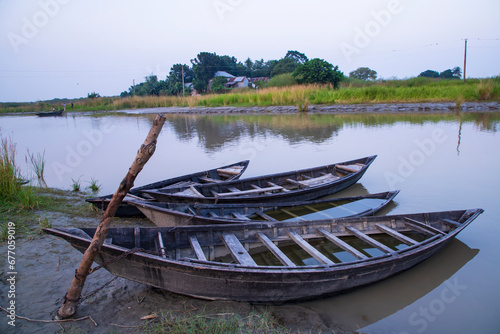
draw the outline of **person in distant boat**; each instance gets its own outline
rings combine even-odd
[[[63,111],[66,111],[66,105],[64,102],[63,107]]]
[[[55,107],[53,107],[52,111],[54,112],[55,111]]]

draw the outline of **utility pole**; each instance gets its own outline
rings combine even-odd
[[[184,77],[183,64],[181,68],[182,70],[182,81],[183,93],[183,97],[185,92],[183,91],[185,90]]]
[[[466,65],[467,49],[467,39],[465,39],[464,57],[463,76],[463,83],[465,83],[466,79]]]

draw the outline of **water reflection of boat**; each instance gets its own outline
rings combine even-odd
[[[377,155],[354,160],[305,169],[266,175],[221,183],[193,186],[187,189],[163,188],[143,191],[161,202],[205,203],[209,204],[220,203],[252,203],[302,201],[314,199],[335,193],[356,183],[364,174]]]
[[[337,219],[304,223],[298,222],[282,222],[255,224],[241,224],[143,228],[111,228],[107,234],[108,242],[103,245],[96,260],[114,275],[177,293],[199,298],[257,302],[282,302],[291,300],[308,299],[341,292],[376,282],[407,270],[432,256],[450,242],[456,235],[473,221],[483,210],[482,209]],[[89,247],[96,228],[70,229],[66,228],[54,229],[43,230],[66,240],[74,247],[83,253]]]
[[[44,112],[36,113],[36,115],[40,117],[57,116],[61,116],[63,114],[63,110],[58,110],[60,111]]]
[[[410,270],[396,276],[372,285],[343,294],[319,300],[301,303],[300,305],[317,313],[327,325],[338,326],[346,330],[358,330],[383,319],[412,304],[438,287],[444,282],[449,279],[479,253],[479,249],[472,249],[458,239],[453,239],[450,244],[434,256]]]
[[[128,197],[135,196],[142,200],[146,198],[141,197],[142,191],[160,188],[167,188],[174,187],[177,189],[185,189],[185,188],[196,184],[207,183],[213,183],[223,181],[228,181],[238,179],[244,172],[248,166],[249,162],[247,159],[233,164],[222,166],[212,169],[193,173],[185,175],[167,179],[142,186],[133,188],[128,193]],[[122,202],[114,216],[121,217],[141,216],[143,214],[134,206]],[[86,201],[92,204],[102,210],[106,209],[112,197],[112,194],[87,199]]]
[[[146,201],[142,201],[135,199],[128,199],[127,203],[135,206],[156,225],[165,227],[170,226],[223,224],[240,223],[244,222],[253,223],[284,221],[305,221],[330,219],[368,215],[372,215],[388,205],[400,191],[391,191],[377,194],[310,201],[301,201],[281,203],[207,204],[179,203],[170,203]]]

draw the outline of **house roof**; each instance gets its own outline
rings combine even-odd
[[[228,81],[226,85],[233,85],[238,83],[239,82],[243,82],[246,78],[245,76],[242,76],[238,77],[233,77],[229,79],[228,80]]]
[[[235,76],[230,74],[230,73],[223,71],[217,71],[214,76],[215,77],[221,76],[229,78],[234,78]]]
[[[256,77],[252,78],[248,78],[249,82],[261,81],[265,82],[269,81],[270,78],[268,77]]]

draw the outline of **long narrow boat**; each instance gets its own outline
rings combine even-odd
[[[229,224],[144,228],[136,227],[111,229],[96,261],[114,275],[180,294],[211,300],[228,300],[271,303],[313,298],[337,293],[379,281],[409,269],[427,259],[445,246],[461,231],[482,213],[482,209],[333,219],[306,223],[298,222],[282,222],[255,224]],[[68,229],[51,228],[44,231],[67,240],[74,247],[83,253],[89,245],[96,228]]]
[[[368,195],[325,199],[313,201],[303,201],[280,203],[236,204],[205,204],[150,202],[130,199],[126,202],[135,206],[156,225],[164,227],[172,226],[195,225],[228,224],[245,222],[257,223],[265,221],[308,221],[329,218],[329,219],[369,215],[373,214],[388,205],[399,192],[400,190]]]
[[[152,199],[149,197],[142,197],[143,191],[161,188],[168,189],[172,187],[176,189],[185,189],[190,186],[206,183],[216,183],[225,181],[236,180],[242,175],[248,166],[250,160],[246,160],[212,169],[167,179],[131,189],[128,194],[129,198],[133,196],[137,197],[142,200]],[[143,214],[134,206],[122,202],[114,216],[121,217],[140,216]],[[113,194],[106,195],[87,199],[85,200],[102,210],[105,210]]]
[[[302,201],[316,199],[342,190],[356,183],[364,174],[376,156],[372,156],[350,161],[306,169],[249,178],[216,184],[193,186],[186,188],[160,188],[152,190],[143,191],[160,202],[203,203],[211,204],[222,203],[252,203]]]
[[[36,113],[37,116],[42,117],[57,116],[61,116],[63,114],[63,110],[59,110],[59,111],[46,112],[42,112]]]

